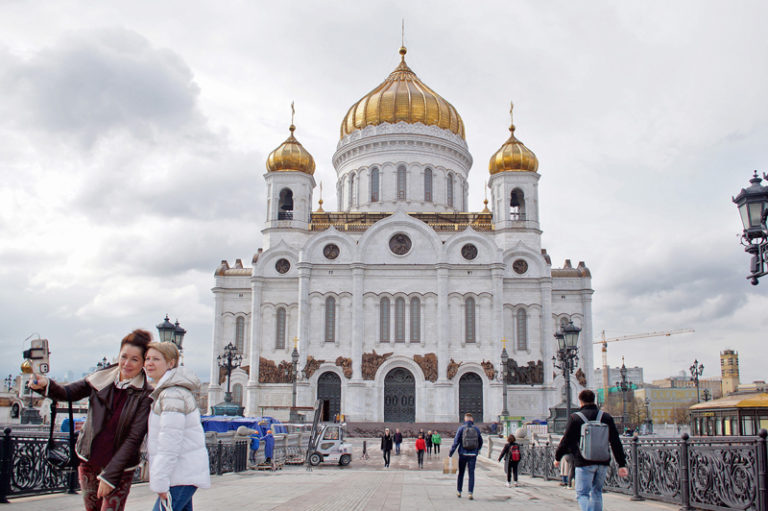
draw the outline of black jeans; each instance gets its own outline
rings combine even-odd
[[[462,491],[465,468],[468,470],[468,487],[469,493],[473,493],[474,485],[474,475],[477,456],[469,456],[459,455],[458,477],[457,482],[457,488],[458,492]]]
[[[385,464],[385,467],[388,467],[390,463],[391,450],[384,450],[383,452],[383,456]]]
[[[513,475],[516,483],[518,480],[518,471],[519,461],[509,461],[507,468],[507,481],[509,484]]]
[[[424,454],[424,450],[417,450],[417,454],[418,464],[419,467],[423,467]]]
[[[438,443],[434,443],[432,444],[434,449],[435,454],[439,454],[440,452],[440,444]]]

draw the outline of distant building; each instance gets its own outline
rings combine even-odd
[[[753,393],[738,393],[710,402],[696,404],[690,408],[693,435],[717,436],[724,435],[756,435],[760,429],[768,428],[768,393],[760,392]]]
[[[657,387],[647,386],[634,391],[635,400],[640,400],[644,402],[647,397],[649,400],[648,406],[650,410],[652,419],[655,425],[677,423],[684,422],[682,415],[688,413],[683,411],[676,412],[676,410],[686,410],[692,404],[696,404],[696,389],[688,387]]]
[[[757,380],[750,383],[738,384],[738,393],[747,392],[768,392],[768,383],[762,380]]]
[[[643,386],[643,368],[635,366],[636,367],[626,367],[627,375],[626,374],[627,380],[637,386]],[[608,379],[610,386],[615,386],[616,382],[621,381],[620,367],[610,367],[608,370],[609,377]],[[594,370],[594,381],[599,383],[602,382],[602,367],[599,367]]]
[[[695,389],[696,385],[694,381],[682,371],[679,375],[651,381],[653,386],[661,388],[690,388],[694,390],[694,401],[696,397]],[[722,397],[722,382],[720,378],[699,378],[700,397],[701,401],[708,399],[717,399]],[[706,395],[705,388],[708,392],[708,396]]]
[[[739,382],[740,380],[739,371],[738,352],[730,349],[725,349],[720,355],[722,386],[722,395],[726,396],[736,392],[739,388]]]

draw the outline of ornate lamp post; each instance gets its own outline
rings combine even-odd
[[[627,380],[627,370],[624,363],[624,359],[622,356],[622,366],[620,369],[621,380],[616,382],[616,386],[622,394],[622,418],[623,426],[626,427],[628,423],[626,396],[630,389],[631,389],[632,383],[631,381]]]
[[[576,327],[571,320],[567,325],[563,326],[560,331],[554,334],[558,344],[557,358],[553,357],[553,364],[555,368],[563,370],[562,371],[565,382],[566,400],[566,419],[570,416],[571,406],[571,390],[570,377],[578,361],[578,339],[581,329]]]
[[[173,325],[169,320],[169,316],[166,314],[164,321],[156,326],[159,336],[161,342],[173,342],[177,347],[180,353],[180,364],[183,365],[183,340],[186,333],[185,329],[181,327],[178,318]]]
[[[292,405],[290,413],[290,418],[291,422],[298,422],[299,417],[296,410],[297,402],[297,384],[298,370],[299,354],[297,348],[298,338],[294,336],[294,346],[291,354],[292,368]]]
[[[108,359],[104,356],[96,365],[97,370],[100,370],[105,368],[109,366],[110,365]]]
[[[697,394],[697,403],[701,402],[700,401],[700,385],[699,383],[700,377],[703,373],[704,366],[695,359],[693,365],[689,369],[691,376],[691,380],[695,383]]]
[[[219,366],[226,371],[227,377],[227,389],[225,395],[225,401],[212,407],[214,415],[224,415],[237,416],[242,415],[244,407],[232,402],[232,395],[230,390],[231,380],[231,372],[242,364],[242,355],[238,353],[237,349],[231,342],[224,347],[224,353],[217,357],[217,362]]]
[[[709,388],[705,388],[703,391],[703,397],[705,402],[708,402],[711,398],[711,392]]]
[[[744,228],[741,241],[745,248],[745,252],[751,255],[750,273],[747,277],[753,285],[758,285],[758,279],[767,274],[766,267],[768,260],[768,227],[766,227],[766,219],[768,215],[768,188],[760,184],[762,180],[755,171],[749,187],[742,189],[736,197],[731,199],[737,205]],[[764,173],[762,177],[768,180],[768,176]]]
[[[501,416],[505,418],[510,415],[509,414],[507,406],[508,402],[507,387],[508,364],[509,358],[506,348],[506,338],[502,339],[501,365],[502,371],[501,370],[502,382],[502,400],[503,398]],[[507,419],[501,419],[505,421]]]
[[[13,377],[10,373],[4,380],[7,392],[10,392],[13,387],[14,381]]]

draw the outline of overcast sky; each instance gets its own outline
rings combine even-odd
[[[185,360],[207,381],[213,326],[213,272],[221,259],[249,261],[260,245],[265,211],[265,156],[288,136],[291,100],[296,102],[296,136],[317,160],[316,180],[324,183],[325,210],[335,209],[335,172],[331,163],[342,119],[349,106],[381,82],[397,64],[403,17],[408,64],[421,79],[455,106],[463,118],[474,163],[470,176],[470,210],[481,210],[489,158],[507,138],[509,101],[515,101],[516,135],[539,156],[539,194],[543,241],[556,267],[584,260],[593,273],[593,329],[614,336],[676,328],[695,328],[695,334],[610,344],[609,363],[644,367],[646,381],[688,369],[695,357],[705,364],[704,377],[719,376],[719,351],[730,347],[740,352],[742,382],[765,378],[768,279],[755,288],[747,283],[748,258],[739,244],[740,222],[731,197],[747,184],[753,170],[768,171],[768,5],[764,2],[516,2],[360,2],[0,1],[0,321],[1,375],[17,372],[25,339],[35,332],[51,341],[53,374],[82,373],[103,357],[115,357],[120,338],[136,326],[153,330],[167,312],[187,329]]]

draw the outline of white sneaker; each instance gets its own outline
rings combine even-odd
[[[505,484],[508,489],[511,485],[510,484],[510,483],[511,482],[506,482]]]
[[[519,487],[521,485],[517,482],[515,482],[514,485],[515,487]]]

